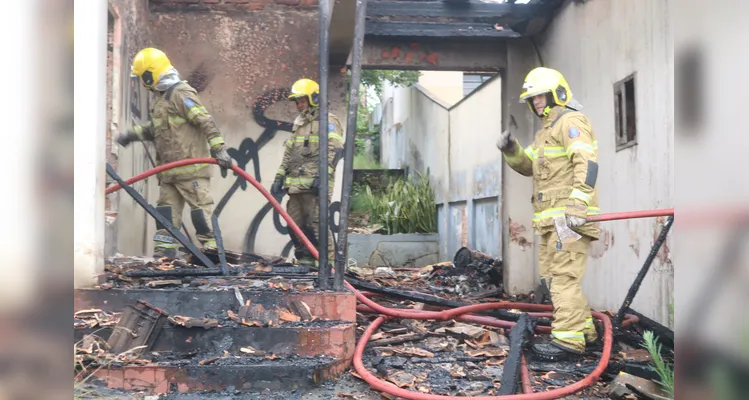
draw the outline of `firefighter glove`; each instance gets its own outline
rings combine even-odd
[[[496,144],[498,149],[499,149],[504,153],[510,153],[510,154],[514,153],[516,143],[515,139],[509,130],[506,130],[501,133],[499,138]]]
[[[224,169],[230,169],[232,165],[232,159],[228,152],[228,147],[224,144],[214,147],[215,157],[217,160],[220,167]]]
[[[135,141],[139,141],[141,140],[137,134],[133,131],[129,130],[125,133],[119,133],[116,140],[121,146],[126,147],[132,142]]]
[[[279,204],[281,200],[284,196],[286,192],[282,189],[284,177],[280,175],[277,175],[272,185],[270,190],[271,194],[276,200]]]
[[[579,200],[575,199],[569,199],[568,204],[565,210],[565,214],[566,220],[568,227],[573,228],[579,227],[583,225],[587,222],[586,218],[587,214],[587,208],[586,204]]]

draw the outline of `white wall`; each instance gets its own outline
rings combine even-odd
[[[635,0],[621,1],[595,0],[581,4],[567,3],[538,44],[545,64],[562,72],[571,86],[574,95],[584,106],[583,111],[591,120],[598,142],[600,168],[598,182],[601,211],[606,212],[667,208],[674,206],[673,183],[674,136],[673,103],[673,44],[668,1]],[[594,247],[584,282],[584,290],[593,308],[618,308],[636,274],[644,262],[661,226],[655,218],[602,223],[602,238]],[[674,271],[668,250],[654,262],[631,308],[664,324],[669,324],[669,303],[673,301],[673,287]],[[617,152],[615,148],[614,83],[636,72],[637,146]],[[520,81],[511,84],[519,88]],[[664,247],[673,245],[670,239]]]
[[[106,87],[107,3],[99,1],[92,4],[78,4],[75,11],[75,59],[99,60],[87,69],[76,69],[75,80],[75,123],[74,158],[74,281],[75,287],[91,286],[96,283],[95,275],[103,272],[104,232],[105,137],[106,127]]]

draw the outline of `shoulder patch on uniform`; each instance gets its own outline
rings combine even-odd
[[[580,135],[580,131],[575,126],[571,126],[569,129],[569,133],[568,134],[570,138],[576,138]]]
[[[189,98],[185,98],[183,101],[184,104],[186,108],[190,109],[196,106],[196,104],[193,100]]]
[[[335,123],[329,123],[328,126],[329,132],[335,132],[336,128],[336,127]]]

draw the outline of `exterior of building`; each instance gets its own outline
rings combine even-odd
[[[460,101],[451,104],[446,86],[457,92],[457,73],[427,74],[412,88],[389,88],[384,91],[381,130],[381,163],[388,168],[430,169],[430,175],[438,197],[441,258],[450,260],[455,250],[465,245],[504,259],[506,289],[512,293],[526,293],[537,285],[536,242],[531,227],[532,209],[528,199],[532,191],[532,181],[505,167],[495,142],[502,129],[515,121],[515,133],[523,145],[529,145],[540,123],[517,99],[525,74],[533,68],[542,65],[560,70],[569,82],[575,98],[582,103],[597,135],[600,167],[598,185],[602,213],[674,207],[674,158],[673,81],[663,78],[673,76],[672,28],[668,14],[668,2],[651,2],[642,0],[624,3],[603,1],[565,2],[547,30],[532,43],[528,40],[513,41],[507,48],[507,67],[500,78],[486,81]],[[604,222],[601,240],[594,243],[583,287],[593,308],[618,308],[662,227],[663,218]],[[668,238],[631,308],[667,325],[671,324],[669,306],[673,302],[674,268],[669,249],[672,238]]]

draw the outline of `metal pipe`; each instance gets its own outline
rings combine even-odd
[[[614,320],[614,326],[619,326],[624,316],[625,312],[629,307],[639,289],[641,284],[650,268],[666,237],[673,223],[674,217],[672,214],[667,220],[663,227],[646,260],[629,290]]]
[[[119,184],[139,205],[145,209],[147,213],[155,219],[175,238],[191,253],[197,257],[205,266],[216,269],[216,265],[191,242],[178,230],[173,227],[171,221],[169,221],[153,207],[134,189],[125,182],[115,171],[111,165],[107,162],[106,167],[107,174]]]
[[[318,247],[319,274],[320,278],[319,283],[320,289],[329,289],[330,267],[328,260],[328,184],[329,180],[328,173],[328,107],[328,73],[329,57],[328,53],[329,33],[328,29],[329,11],[329,0],[319,0],[319,79],[320,83],[319,104],[319,164],[318,168],[319,182],[318,192],[319,204],[319,228]]]
[[[342,192],[339,222],[338,239],[335,256],[335,266],[334,289],[339,292],[343,285],[346,268],[348,217],[350,209],[351,188],[353,181],[353,164],[359,100],[359,90],[361,79],[361,60],[365,29],[367,0],[356,0],[353,52],[352,56],[351,73],[345,143]]]

